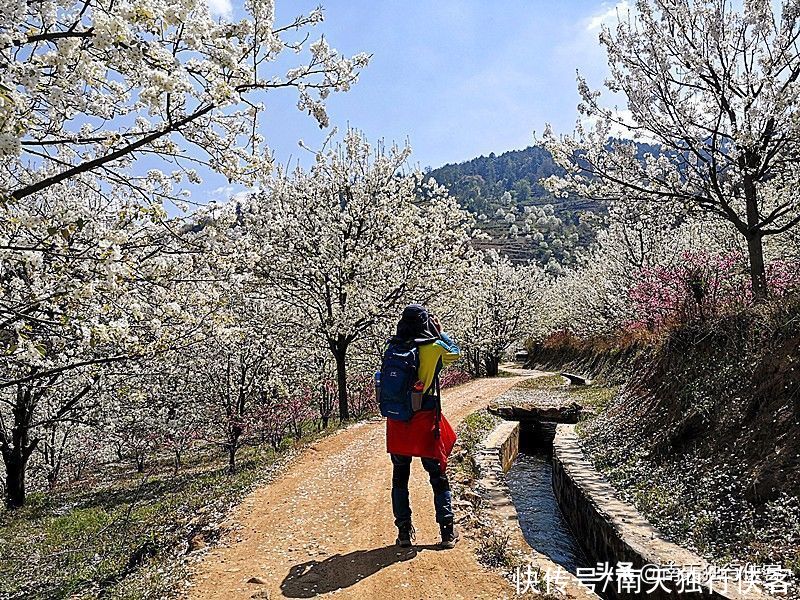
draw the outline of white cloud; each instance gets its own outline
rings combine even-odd
[[[211,198],[215,200],[226,200],[232,196],[238,189],[237,187],[230,185],[226,186],[222,186],[218,187],[211,192]]]
[[[231,0],[205,0],[212,15],[223,17],[225,19],[231,19],[233,12],[233,8]]]
[[[218,205],[230,202],[235,202],[245,200],[251,195],[260,191],[260,187],[257,185],[251,188],[244,188],[240,185],[223,185],[212,190],[208,195],[207,201],[212,202],[216,202]]]
[[[231,197],[231,200],[235,202],[245,201],[250,195],[258,192],[260,190],[257,188],[255,188],[251,190],[245,190],[234,193]]]
[[[630,0],[621,0],[616,5],[609,7],[608,3],[604,2],[602,6],[603,12],[594,15],[587,19],[585,27],[585,31],[592,32],[598,30],[604,24],[615,23],[618,17],[623,19],[632,8]]]
[[[612,124],[609,132],[610,136],[621,139],[625,139],[654,144],[660,143],[660,140],[649,133],[638,128],[630,110],[626,109],[615,108],[611,111],[615,122]],[[582,117],[581,123],[585,129],[592,129],[596,125],[597,119],[594,117]]]

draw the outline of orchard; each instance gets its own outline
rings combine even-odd
[[[404,307],[413,302],[431,307],[461,347],[462,360],[442,373],[446,387],[499,374],[516,349],[567,337],[589,343],[658,345],[686,327],[710,328],[736,314],[757,325],[767,308],[795,303],[800,283],[800,81],[800,2],[747,1],[738,10],[725,0],[638,0],[616,24],[603,25],[598,39],[609,60],[604,93],[578,74],[579,119],[572,134],[548,128],[537,143],[548,155],[548,176],[513,179],[510,159],[487,174],[475,167],[453,181],[420,168],[409,144],[389,144],[361,131],[355,114],[335,128],[326,106],[353,89],[370,69],[371,53],[340,54],[325,34],[322,8],[280,22],[274,0],[249,0],[223,19],[202,0],[62,0],[0,3],[0,447],[6,520],[44,503],[100,492],[125,482],[131,512],[155,473],[180,480],[206,470],[234,482],[266,453],[272,458],[377,413],[373,376]],[[290,99],[305,120],[331,133],[320,149],[302,148],[306,161],[280,163],[266,127],[276,98]],[[207,198],[206,178],[220,178],[241,191],[217,202]],[[99,576],[58,592],[93,589]],[[143,541],[133,551],[150,552]]]

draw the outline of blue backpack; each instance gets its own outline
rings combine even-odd
[[[413,344],[399,344],[390,342],[384,353],[380,372],[379,395],[379,407],[381,415],[388,418],[404,421],[409,421],[413,417],[412,398],[412,389],[418,378],[419,358],[419,351],[417,346]]]

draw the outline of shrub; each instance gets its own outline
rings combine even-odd
[[[466,371],[454,368],[448,368],[441,372],[440,380],[442,389],[452,387],[464,384],[471,380],[470,374]]]
[[[633,304],[635,315],[627,324],[627,329],[645,329],[651,331],[693,322],[704,322],[744,308],[751,305],[753,300],[746,263],[743,257],[737,254],[713,254],[685,251],[677,265],[642,268],[638,275],[639,281],[627,292]],[[800,286],[800,277],[797,266],[786,261],[773,261],[767,271],[768,287],[773,297],[781,297]]]
[[[348,385],[348,400],[350,415],[352,419],[358,419],[378,413],[378,408],[375,395],[375,383],[372,375],[354,375],[349,378]]]

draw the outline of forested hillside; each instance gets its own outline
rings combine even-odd
[[[574,263],[580,251],[589,248],[594,240],[605,209],[601,203],[573,196],[566,198],[556,198],[543,187],[541,180],[554,175],[564,175],[563,169],[556,164],[548,151],[540,146],[531,146],[525,149],[509,151],[498,155],[493,153],[456,164],[448,164],[428,172],[438,183],[446,186],[464,208],[478,215],[489,238],[477,243],[484,248],[495,247],[518,262],[533,260],[553,270]]]
[[[447,164],[431,171],[430,174],[441,184],[448,186],[452,193],[471,210],[480,213],[485,213],[497,207],[504,193],[509,192],[514,200],[522,204],[557,203],[540,183],[540,179],[555,175],[563,175],[563,170],[553,160],[549,152],[540,146],[531,146],[522,150],[513,150],[497,155],[493,152],[486,156],[481,156],[458,164]],[[584,206],[584,208],[598,208],[595,206]],[[572,203],[560,201],[564,204]]]

